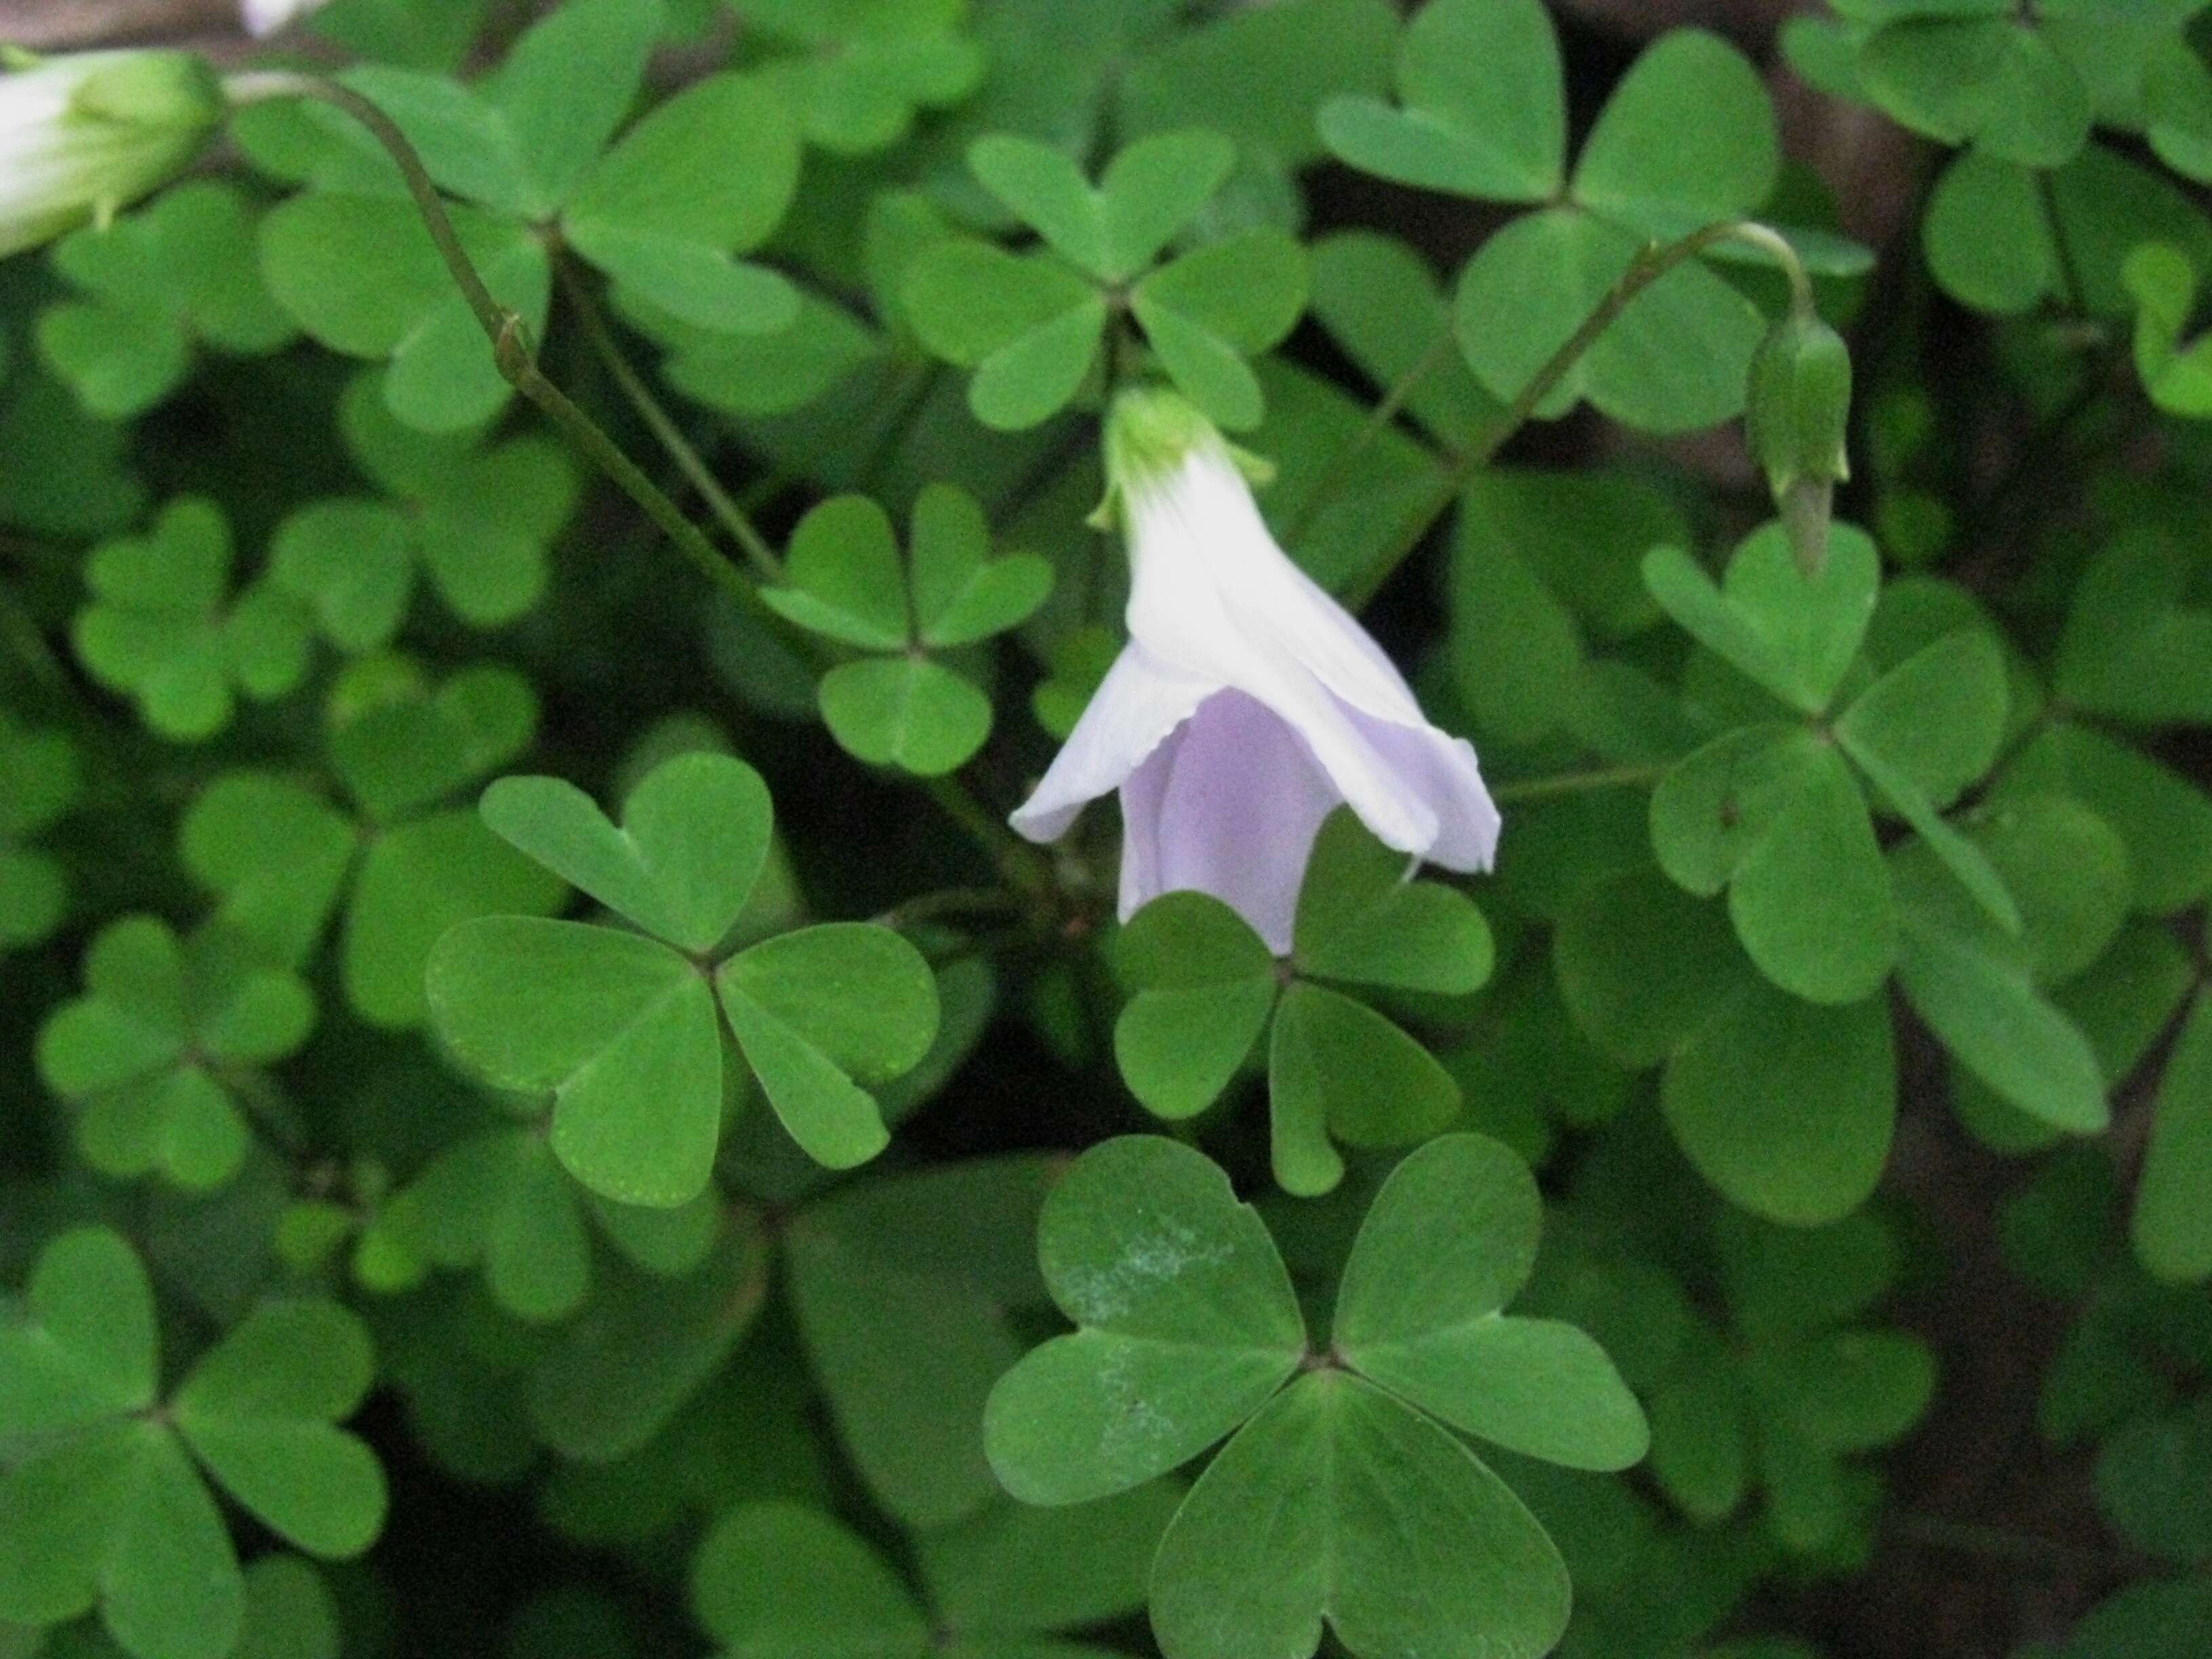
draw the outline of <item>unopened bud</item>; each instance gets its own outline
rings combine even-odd
[[[26,59],[0,77],[0,256],[38,245],[118,210],[168,181],[196,158],[225,112],[220,88],[203,62],[186,53],[156,51],[118,51]]]
[[[1826,562],[1827,522],[1834,484],[1849,477],[1846,441],[1852,374],[1848,349],[1840,336],[1814,314],[1795,310],[1768,333],[1753,358],[1747,406],[1746,433],[1753,456],[1765,471],[1802,568],[1813,574]]]

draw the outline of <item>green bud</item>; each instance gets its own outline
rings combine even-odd
[[[1266,458],[1228,442],[1212,421],[1184,397],[1163,386],[1131,387],[1116,394],[1108,411],[1103,429],[1107,495],[1088,520],[1096,529],[1110,530],[1115,522],[1116,504],[1125,490],[1163,480],[1177,471],[1194,450],[1222,453],[1254,488],[1263,487],[1275,477],[1274,465]]]
[[[0,255],[39,245],[88,222],[99,221],[166,183],[193,161],[224,116],[222,88],[204,64],[188,53],[158,51],[120,51],[9,61],[18,65],[0,76]]]
[[[1751,453],[1765,472],[1802,567],[1813,573],[1825,562],[1827,526],[1834,484],[1849,477],[1846,442],[1852,374],[1848,349],[1840,336],[1816,315],[1795,310],[1768,333],[1752,362],[1745,427]]]

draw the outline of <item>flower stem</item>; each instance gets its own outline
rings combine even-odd
[[[728,493],[655,393],[629,363],[588,289],[565,264],[556,267],[562,290],[576,313],[587,343],[638,416],[750,561],[762,581],[775,584],[783,579],[781,561],[737,501]]]
[[[397,167],[430,239],[493,349],[495,361],[503,378],[554,422],[600,471],[627,494],[706,578],[750,607],[758,604],[752,586],[635,463],[538,368],[523,319],[493,295],[472,262],[421,158],[399,127],[370,100],[341,84],[320,76],[283,71],[257,71],[231,76],[225,82],[226,94],[234,106],[283,98],[310,99],[338,108],[360,123],[380,144]]]
[[[429,237],[489,342],[501,374],[544,413],[661,529],[695,567],[748,611],[767,615],[753,580],[726,557],[614,441],[539,369],[522,319],[493,296],[465,248],[424,163],[401,129],[374,103],[345,86],[319,76],[281,70],[237,74],[225,81],[226,95],[234,106],[280,99],[306,99],[326,103],[353,117],[380,143],[398,169]],[[959,781],[948,777],[920,780],[934,802],[980,845],[1013,887],[1044,906],[1056,886],[1049,861],[980,804]],[[624,362],[617,382],[627,381],[646,394],[639,412],[696,485],[710,472]],[[780,570],[772,550],[755,535],[738,538],[757,564]],[[744,516],[716,484],[709,505],[719,496],[740,520]]]
[[[1619,787],[1636,787],[1656,782],[1672,769],[1664,764],[1595,769],[1501,783],[1492,791],[1494,799],[1502,805]]]
[[[1781,263],[1790,281],[1793,307],[1811,306],[1811,281],[1798,256],[1785,239],[1766,227],[1746,221],[1711,223],[1671,243],[1650,245],[1640,251],[1601,301],[1511,400],[1498,421],[1443,468],[1431,491],[1407,515],[1395,536],[1341,597],[1352,611],[1363,608],[1454,501],[1470,478],[1490,462],[1544,403],[1587,353],[1643,292],[1679,266],[1721,241],[1734,240],[1755,245]]]
[[[1351,477],[1354,465],[1393,421],[1420,384],[1447,360],[1457,344],[1454,331],[1448,324],[1389,388],[1355,434],[1340,447],[1330,459],[1316,485],[1285,530],[1285,540],[1294,544],[1304,537]]]

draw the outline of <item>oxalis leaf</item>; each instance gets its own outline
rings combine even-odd
[[[1001,1480],[1024,1501],[1073,1504],[1135,1486],[1236,1431],[1170,1523],[1152,1571],[1153,1625],[1168,1659],[1303,1659],[1318,1646],[1325,1620],[1354,1654],[1544,1652],[1566,1623],[1567,1572],[1542,1528],[1504,1483],[1429,1415],[1528,1452],[1589,1468],[1620,1468],[1644,1452],[1643,1415],[1596,1346],[1571,1328],[1501,1314],[1532,1266],[1540,1206],[1528,1170],[1503,1146],[1472,1135],[1435,1139],[1400,1164],[1370,1207],[1340,1289],[1334,1345],[1313,1351],[1283,1261],[1264,1225],[1203,1154],[1170,1140],[1127,1137],[1086,1152],[1047,1200],[1039,1227],[1039,1259],[1055,1302],[1081,1328],[1036,1348],[999,1383],[985,1414],[986,1449]]]
[[[252,1308],[196,1364],[162,1413],[154,1413],[160,1362],[151,1285],[133,1249],[112,1231],[91,1227],[63,1235],[46,1247],[32,1273],[26,1317],[0,1314],[0,1440],[15,1443],[0,1485],[0,1624],[58,1625],[97,1609],[109,1635],[135,1659],[219,1659],[232,1650],[247,1619],[247,1589],[222,1519],[192,1459],[248,1511],[299,1547],[327,1557],[354,1557],[371,1544],[383,1524],[386,1500],[382,1470],[365,1444],[335,1425],[357,1408],[374,1373],[368,1334],[356,1316],[328,1301],[270,1301]]]
[[[484,817],[502,836],[656,936],[574,922],[512,916],[480,918],[448,932],[431,954],[425,984],[437,1030],[465,1063],[497,1087],[552,1093],[551,1147],[587,1188],[619,1203],[672,1208],[695,1199],[709,1180],[725,1106],[722,1017],[783,1123],[817,1162],[845,1169],[876,1155],[889,1138],[866,1085],[881,1085],[912,1068],[928,1050],[937,1026],[936,983],[915,948],[885,927],[830,923],[764,941],[714,966],[703,959],[734,926],[765,867],[772,828],[771,802],[756,772],[729,757],[693,752],[664,762],[633,789],[618,830],[574,787],[550,778],[505,779],[485,793]]]
[[[1437,881],[1411,881],[1405,857],[1380,845],[1347,808],[1324,821],[1309,861],[1293,927],[1293,953],[1279,964],[1249,925],[1222,902],[1192,891],[1168,893],[1133,916],[1120,941],[1121,969],[1133,994],[1115,1025],[1115,1058],[1138,1099],[1164,1118],[1189,1117],[1210,1106],[1228,1087],[1273,1018],[1268,1057],[1273,1172],[1285,1190],[1307,1196],[1329,1191],[1344,1177],[1344,1164],[1332,1141],[1369,1149],[1413,1144],[1448,1126],[1462,1107],[1459,1085],[1424,1046],[1384,1015],[1337,988],[1346,983],[1377,990],[1465,995],[1488,981],[1495,955],[1486,921],[1468,896]]]

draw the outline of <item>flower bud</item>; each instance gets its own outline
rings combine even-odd
[[[157,51],[121,51],[72,54],[29,61],[0,76],[0,257],[50,240],[89,221],[102,220],[167,182],[193,160],[224,116],[224,102],[218,83],[204,63],[188,53]]]
[[[268,35],[287,26],[298,17],[319,8],[327,0],[240,0],[241,16],[247,31],[257,37]]]
[[[1834,484],[1849,477],[1846,442],[1852,374],[1848,349],[1838,334],[1814,314],[1794,311],[1767,334],[1753,361],[1746,416],[1747,436],[1753,455],[1765,471],[1801,566],[1811,574],[1825,562],[1829,513]]]

